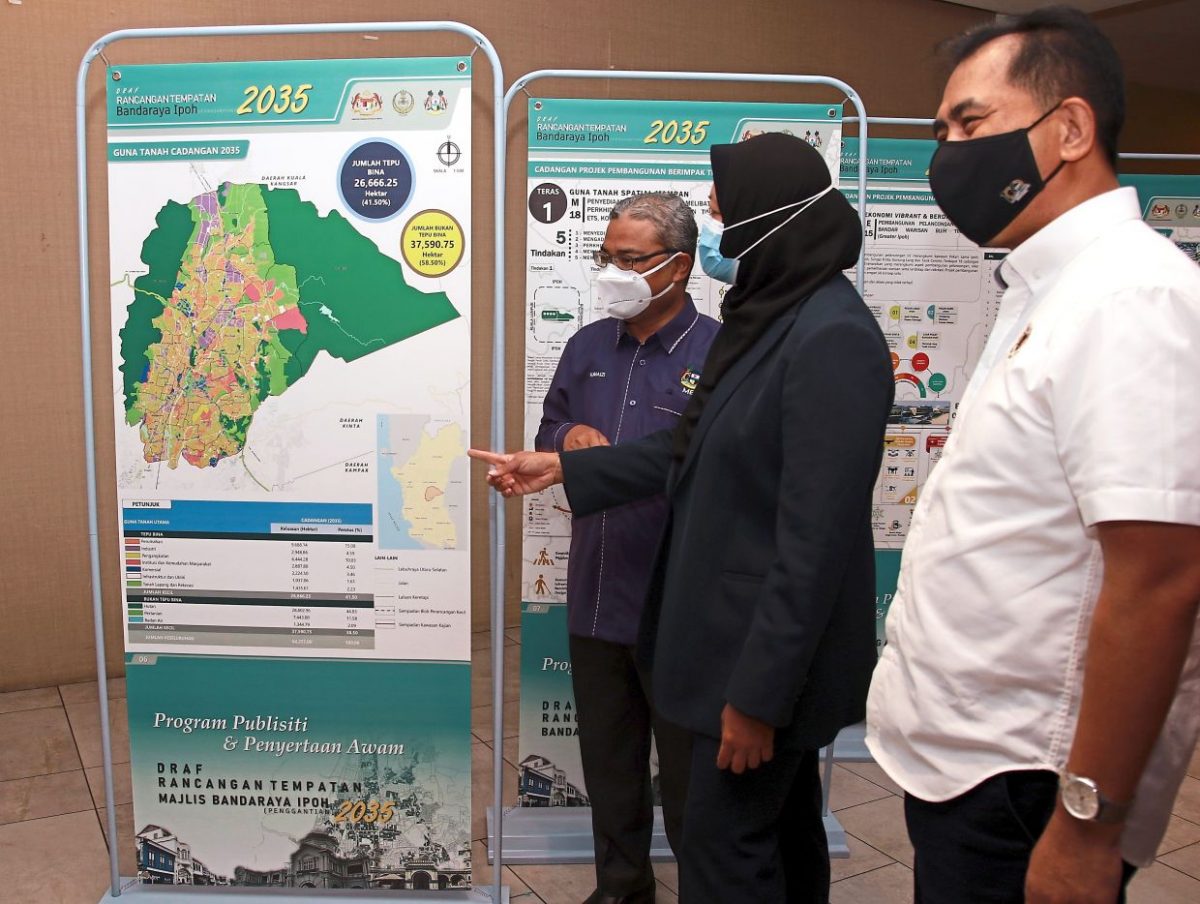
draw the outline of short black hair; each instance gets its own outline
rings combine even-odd
[[[1008,77],[1011,83],[1028,91],[1043,101],[1047,108],[1068,97],[1077,96],[1087,101],[1095,113],[1097,138],[1115,169],[1119,135],[1125,120],[1125,92],[1123,68],[1114,46],[1085,13],[1069,6],[1053,5],[1018,16],[1004,16],[977,26],[943,44],[942,51],[953,69],[994,40],[1009,35],[1021,36],[1020,47],[1010,62]]]

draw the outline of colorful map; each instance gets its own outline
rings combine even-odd
[[[321,352],[348,363],[460,316],[444,293],[423,293],[406,284],[399,261],[388,256],[336,211],[323,216],[294,190],[228,182],[183,204],[171,200],[160,211],[140,255],[149,271],[132,282],[134,297],[119,335],[126,424],[138,427],[145,460],[177,468],[181,459],[197,468],[208,468],[242,453],[255,412],[269,397],[279,396],[303,377]]]

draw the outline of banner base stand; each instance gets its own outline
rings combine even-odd
[[[594,861],[590,808],[555,808],[513,807],[505,809],[503,816],[503,859],[505,864],[562,864],[589,863]],[[833,814],[826,814],[824,820],[831,858],[844,859],[850,856],[845,830]],[[660,808],[656,807],[651,847],[651,860],[665,861],[674,859],[665,835]],[[488,862],[493,863],[495,834],[493,807],[487,809]]]
[[[874,762],[873,758],[865,744],[866,727],[864,722],[845,727],[834,740],[834,762]]]
[[[338,899],[372,900],[377,896],[413,904],[436,904],[440,902],[461,902],[465,904],[509,904],[510,888],[501,885],[502,898],[500,902],[493,902],[491,885],[466,891],[391,891],[385,890],[251,888],[146,885],[128,877],[121,877],[122,894],[115,898],[109,889],[98,904],[118,904],[128,900],[136,904],[179,904],[186,901],[210,900],[219,904],[266,904],[271,901],[280,904],[312,904],[315,900]]]

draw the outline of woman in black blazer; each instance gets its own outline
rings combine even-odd
[[[874,318],[842,271],[857,261],[862,233],[854,210],[835,189],[819,152],[795,137],[771,133],[712,149],[714,189],[725,224],[719,251],[739,261],[735,287],[726,294],[722,328],[711,347],[700,382],[678,428],[626,444],[563,453],[474,454],[492,464],[488,480],[506,495],[537,491],[561,479],[576,514],[585,514],[665,491],[672,505],[643,622],[641,648],[652,665],[654,701],[661,716],[689,730],[693,739],[682,849],[678,853],[683,904],[750,902],[824,902],[828,899],[829,875],[817,752],[845,726],[861,720],[875,653],[873,544],[869,510],[894,390],[890,352]]]

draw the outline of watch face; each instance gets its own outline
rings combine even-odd
[[[1075,776],[1064,784],[1062,791],[1062,800],[1067,811],[1073,816],[1080,819],[1089,820],[1095,819],[1099,812],[1100,807],[1099,792],[1096,786],[1089,780]]]

